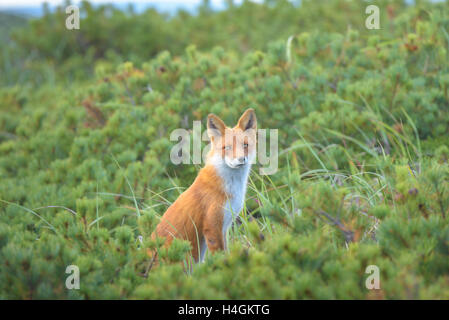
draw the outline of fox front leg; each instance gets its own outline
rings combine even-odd
[[[217,251],[224,250],[226,246],[225,241],[225,237],[222,231],[223,227],[223,210],[218,208],[212,208],[207,214],[204,223],[204,229],[203,233],[205,238],[208,250],[212,253]]]

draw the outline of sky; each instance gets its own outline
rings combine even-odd
[[[113,3],[119,7],[124,7],[129,3],[133,3],[136,11],[144,10],[148,7],[153,7],[161,11],[171,12],[180,8],[191,11],[195,9],[203,0],[122,0],[90,0],[91,3],[98,4]],[[52,7],[65,3],[65,0],[0,0],[0,11],[5,11],[35,15],[40,15],[42,11],[42,3],[47,2]],[[224,8],[224,0],[210,0],[212,8],[219,9]],[[72,0],[71,3],[76,4],[80,2],[80,0]],[[242,0],[234,0],[234,3],[238,4],[242,2]],[[251,0],[255,2],[262,2],[262,0]]]
[[[0,0],[0,7],[4,7],[4,8],[8,7],[31,6],[40,5],[45,2],[49,3],[51,5],[58,5],[65,2],[64,0],[45,0],[47,1],[41,0]],[[90,0],[91,3],[99,3],[97,4],[106,3],[112,3],[110,2],[119,3],[127,3],[131,2],[136,3],[165,3],[182,4],[184,3],[194,5],[199,4],[202,0],[152,0],[154,1],[146,0],[136,0],[132,1],[128,0]],[[220,3],[223,1],[217,0],[211,0],[212,3]],[[71,0],[72,3],[81,2]]]
[[[150,7],[154,8],[161,12],[174,13],[179,9],[183,9],[193,13],[202,0],[90,0],[88,1],[94,4],[100,4],[111,3],[115,4],[118,8],[123,9],[127,7],[127,4],[132,3],[136,12],[140,12]],[[0,11],[6,11],[12,13],[22,14],[32,16],[39,16],[43,14],[42,5],[45,1],[50,5],[50,9],[58,5],[65,3],[65,0],[0,0]],[[211,7],[216,10],[225,9],[225,0],[210,0]],[[82,1],[80,0],[71,0],[71,4],[76,4]],[[235,4],[239,4],[243,2],[243,0],[233,0]],[[249,0],[255,2],[263,2],[263,0]],[[405,0],[409,3],[413,3],[415,0]],[[431,0],[434,1],[445,1],[443,0]]]

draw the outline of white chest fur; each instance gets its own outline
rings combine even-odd
[[[223,213],[223,223],[222,232],[225,239],[226,233],[232,222],[239,214],[243,208],[249,172],[250,171],[251,163],[249,163],[241,168],[235,169],[228,167],[220,157],[214,157],[209,160],[215,168],[223,183],[228,198],[225,203]],[[204,238],[200,250],[200,261],[203,261],[207,246]]]
[[[223,182],[225,190],[228,196],[224,206],[223,226],[222,231],[224,235],[225,235],[232,222],[240,213],[243,208],[246,191],[248,176],[250,169],[250,163],[240,168],[236,169],[229,168],[225,165],[217,166],[218,172]]]

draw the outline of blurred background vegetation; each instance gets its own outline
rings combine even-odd
[[[366,36],[371,32],[365,28],[365,9],[368,3],[364,1],[313,0],[297,1],[278,0],[259,3],[245,1],[240,5],[234,5],[232,1],[226,1],[226,10],[213,10],[209,1],[203,1],[196,11],[192,13],[181,9],[172,14],[161,13],[151,8],[142,12],[136,13],[132,5],[123,10],[111,5],[93,5],[85,1],[80,4],[81,23],[82,27],[79,31],[73,32],[65,27],[66,14],[65,9],[69,2],[50,10],[49,6],[44,6],[42,18],[29,20],[1,12],[1,35],[6,38],[9,46],[3,46],[2,59],[4,63],[2,67],[21,71],[21,81],[40,81],[36,73],[43,72],[54,72],[70,79],[90,76],[95,61],[105,59],[109,61],[122,62],[130,60],[136,63],[143,63],[165,49],[174,55],[182,54],[187,46],[193,44],[200,50],[207,50],[219,45],[233,53],[243,55],[253,50],[266,50],[270,42],[304,32],[323,31],[333,33],[344,33],[350,28]],[[375,34],[393,38],[395,26],[392,22],[395,17],[407,8],[405,1],[385,1],[375,1],[382,8],[381,13],[382,29]],[[12,85],[17,79],[18,75],[6,73],[5,82]],[[22,25],[27,27],[11,32],[12,28]],[[43,62],[48,69],[44,71]]]
[[[449,63],[449,2],[420,1],[279,1],[227,3],[224,10],[215,11],[206,0],[195,13],[183,10],[169,15],[152,9],[141,12],[104,5],[81,4],[80,30],[66,30],[66,4],[32,19],[0,12],[0,262],[0,298],[118,298],[351,299],[449,299],[449,115],[448,111]],[[261,128],[279,129],[279,171],[271,176],[259,176],[257,164],[252,172],[244,212],[229,232],[230,252],[207,257],[205,262],[186,275],[181,266],[190,247],[181,241],[162,254],[162,265],[150,270],[145,249],[161,245],[148,239],[159,217],[192,181],[200,168],[192,165],[177,166],[170,162],[170,132],[177,128],[191,129],[193,120],[203,121],[210,111],[219,115],[230,125],[248,107],[255,108]],[[65,289],[65,268],[74,263],[81,271],[81,290]],[[381,273],[381,290],[368,290],[365,285],[367,265],[377,265]],[[381,30],[368,30],[365,26],[367,4],[379,6]]]

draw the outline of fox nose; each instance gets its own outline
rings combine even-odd
[[[247,157],[246,156],[242,157],[238,158],[238,159],[241,165],[242,164],[246,164],[247,160]]]

